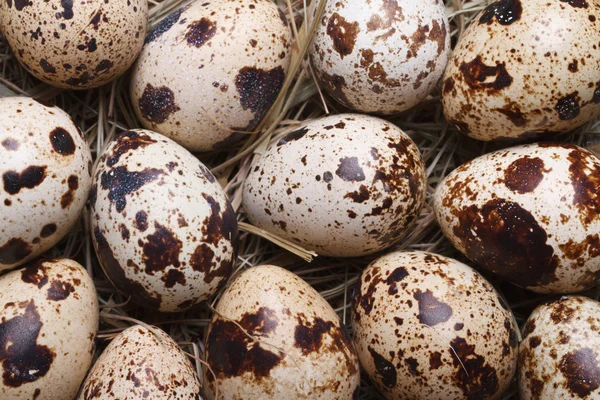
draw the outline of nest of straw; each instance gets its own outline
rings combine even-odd
[[[290,74],[278,99],[260,126],[241,143],[223,152],[205,153],[197,155],[215,174],[226,191],[238,213],[242,232],[240,252],[233,277],[243,270],[257,265],[268,264],[283,266],[297,274],[318,290],[325,299],[329,301],[351,333],[350,316],[352,288],[362,271],[377,255],[355,259],[313,258],[311,253],[247,224],[241,209],[241,187],[251,162],[270,142],[289,132],[302,123],[325,115],[347,111],[323,94],[316,83],[305,54],[315,28],[304,17],[312,2],[308,0],[274,0],[285,13],[292,24],[297,52],[293,56]],[[461,135],[444,120],[438,91],[434,91],[427,99],[410,111],[388,119],[411,136],[422,152],[428,175],[428,199],[415,227],[403,242],[386,251],[405,249],[429,251],[448,256],[469,263],[444,237],[434,217],[431,200],[436,186],[445,175],[461,164],[487,152],[497,150],[500,145],[475,141]],[[96,285],[101,310],[97,357],[115,335],[139,321],[159,326],[175,339],[196,363],[201,378],[204,355],[203,337],[220,293],[211,302],[179,314],[163,314],[137,307],[114,289],[100,268],[91,243],[88,220],[89,210],[85,210],[77,226],[59,244],[49,251],[49,256],[75,259],[87,268]],[[95,160],[101,155],[106,144],[116,133],[141,126],[136,119],[129,97],[129,73],[105,86],[87,91],[70,91],[52,87],[32,77],[15,59],[4,39],[0,36],[0,82],[15,93],[55,104],[66,111],[85,134]],[[520,327],[536,305],[553,297],[530,293],[484,273],[510,304]],[[477,13],[489,3],[485,0],[446,0],[446,8],[450,21],[453,46]],[[574,131],[560,135],[559,140],[573,143],[595,150],[597,145],[593,135],[600,132],[600,122],[596,121]],[[192,0],[149,0],[149,29],[170,12],[186,4]],[[362,378],[359,399],[382,399],[367,378]],[[516,384],[502,398],[516,398]],[[594,289],[585,294],[598,300],[599,290]],[[324,5],[325,1],[314,0],[318,7]]]

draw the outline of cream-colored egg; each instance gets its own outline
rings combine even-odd
[[[0,30],[7,40],[16,57],[26,69],[39,79],[49,84],[68,89],[88,89],[106,84],[125,72],[134,61],[142,47],[147,24],[147,0],[120,0],[86,1],[77,2],[72,0],[50,1],[16,0],[8,0],[0,3]]]
[[[170,312],[184,310],[210,297],[223,285],[231,273],[238,246],[238,228],[235,214],[223,190],[210,171],[193,155],[171,140],[157,133],[143,130],[121,132],[109,145],[95,169],[91,198],[91,224],[93,240],[99,260],[105,272],[117,289],[143,306]]]
[[[92,368],[80,392],[78,400],[90,400],[94,399],[109,400],[138,400],[142,399],[163,400],[203,400],[200,393],[201,388],[197,375],[189,360],[176,343],[165,332],[155,327],[148,328],[137,324],[125,330],[112,340]]]
[[[567,0],[557,1],[535,0],[500,0],[492,3],[475,17],[456,47],[444,76],[442,101],[446,118],[462,132],[478,140],[520,139],[573,129],[600,115],[600,56],[596,50],[600,43],[600,3],[596,0]]]
[[[149,35],[133,73],[131,85],[131,96],[135,111],[144,126],[168,136],[192,151],[204,151],[223,148],[237,140],[256,127],[277,97],[286,77],[291,55],[291,33],[284,15],[272,0],[230,0],[210,1],[198,0],[190,5],[173,12],[156,26]]]
[[[218,388],[219,399],[230,400],[236,399],[253,400],[305,399],[344,400],[352,398],[357,393],[360,377],[358,361],[354,347],[335,312],[322,296],[298,276],[280,267],[264,265],[249,269],[239,276],[222,295],[208,330],[206,344],[207,361],[216,375],[216,380],[207,372],[207,388],[213,395]]]
[[[51,400],[75,398],[86,373],[92,362],[95,336],[98,328],[98,300],[93,282],[85,269],[75,261],[64,259],[34,261],[19,270],[0,275],[0,398],[14,400]]]
[[[92,162],[90,150],[84,138],[67,113],[57,107],[43,105],[32,99],[24,97],[9,97],[0,99],[0,187],[0,271],[15,267],[42,254],[53,246],[71,230],[77,221],[87,200],[91,184]]]
[[[511,313],[492,285],[473,269],[453,259],[426,252],[408,251],[391,253],[374,261],[362,274],[354,302],[353,332],[361,364],[375,385],[387,399],[425,400],[484,399],[500,399],[511,382],[517,366],[517,337]]]
[[[450,52],[450,41],[449,26],[443,2],[436,0],[408,1],[384,0],[357,1],[352,0],[328,0],[325,10],[310,51],[311,59],[321,86],[334,98],[345,106],[358,111],[383,114],[392,114],[410,109],[424,99],[438,83],[447,64]]]
[[[404,237],[421,210],[426,194],[426,178],[422,159],[419,150],[410,137],[393,124],[378,118],[356,114],[341,114],[312,121],[283,137],[253,163],[243,189],[243,202],[245,213],[251,222],[261,228],[284,237],[320,254],[347,257],[369,254],[395,244]]]
[[[596,399],[600,397],[600,303],[587,297],[575,296],[568,296],[539,305],[527,320],[523,330],[523,339],[519,348],[519,397],[523,400],[568,399]]]
[[[597,190],[600,184],[600,160],[589,151],[571,144],[561,143],[540,143],[518,146],[484,155],[462,165],[450,174],[439,184],[435,195],[434,206],[437,219],[444,233],[454,246],[479,265],[518,285],[540,293],[571,293],[594,287],[600,274],[600,195]]]

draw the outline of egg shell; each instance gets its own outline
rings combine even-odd
[[[475,17],[456,47],[444,76],[442,101],[445,117],[463,133],[480,140],[508,139],[512,140],[540,136],[572,129],[600,115],[600,56],[595,49],[600,45],[600,31],[596,20],[600,15],[600,2],[593,0],[554,1],[538,0],[500,0],[491,4]]]
[[[87,1],[76,2],[63,0],[58,1],[8,0],[0,4],[0,29],[6,38],[15,56],[27,70],[40,80],[55,86],[68,89],[87,89],[100,86],[111,81],[125,72],[134,62],[142,47],[147,25],[147,0],[105,0],[101,2]]]
[[[105,272],[117,289],[143,306],[169,312],[180,311],[209,298],[223,285],[231,273],[238,249],[238,228],[235,214],[224,192],[210,171],[193,155],[171,140],[157,133],[144,130],[132,130],[118,135],[109,145],[95,169],[91,198],[91,225],[96,253]]]
[[[472,268],[453,259],[421,251],[392,252],[374,261],[361,275],[353,304],[354,313],[353,324],[354,338],[361,364],[375,385],[387,399],[499,399],[510,384],[517,365],[517,336],[511,312],[492,286]]]
[[[87,200],[91,184],[92,162],[91,154],[86,141],[67,113],[57,107],[43,105],[32,99],[24,97],[8,97],[0,99],[0,175],[2,179],[0,186],[0,271],[15,267],[40,255],[53,246],[69,232],[77,221]]]
[[[68,259],[36,260],[23,268],[0,276],[0,398],[14,400],[50,400],[74,399],[92,361],[95,347],[94,342],[98,327],[98,300],[93,282],[85,269],[76,262]]]
[[[224,148],[243,137],[255,128],[274,102],[285,80],[291,57],[291,33],[285,16],[271,0],[228,0],[210,1],[198,0],[190,5],[173,12],[159,23],[147,37],[141,54],[133,72],[131,86],[131,99],[140,121],[145,127],[166,135],[192,151],[203,151]]]
[[[572,293],[593,287],[600,276],[600,196],[597,189],[600,184],[600,160],[589,151],[571,144],[561,143],[541,143],[518,146],[484,155],[462,165],[446,177],[438,186],[434,200],[435,213],[443,232],[456,248],[479,265],[518,285],[539,293]]]
[[[311,60],[320,84],[332,97],[348,108],[368,113],[391,114],[408,110],[423,100],[435,87],[442,76],[450,55],[450,41],[449,26],[443,2],[436,0],[408,1],[386,0],[357,1],[352,0],[328,0],[323,17],[318,27],[310,52]]]
[[[196,373],[190,362],[174,340],[161,330],[155,327],[148,328],[137,324],[125,330],[112,340],[92,368],[82,388],[78,400],[100,399],[105,400],[135,400],[142,399],[165,400],[202,400],[200,384]]]
[[[220,399],[228,400],[239,399],[249,400],[268,399],[314,399],[333,400],[350,399],[357,394],[360,381],[360,371],[355,349],[334,310],[320,294],[298,276],[280,267],[265,265],[249,269],[236,278],[222,295],[208,330],[206,344],[206,359],[216,375],[216,380],[207,372],[207,389],[214,395],[216,385]]]
[[[600,303],[589,298],[580,296],[566,296],[556,300],[545,303],[537,307],[529,317],[523,329],[523,338],[519,350],[519,392],[521,400],[546,399],[600,399],[600,359],[598,351],[600,347]]]
[[[410,137],[393,124],[378,118],[356,114],[340,114],[309,122],[272,144],[262,156],[253,163],[243,189],[243,206],[248,219],[257,226],[301,245],[322,255],[350,257],[372,253],[389,246],[402,239],[420,212],[426,193],[426,176],[420,152]]]

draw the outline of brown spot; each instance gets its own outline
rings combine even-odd
[[[559,116],[559,120],[570,120],[576,118],[580,113],[580,107],[577,96],[577,92],[575,92],[562,98],[558,101],[555,108]]]
[[[468,63],[461,63],[460,70],[465,81],[471,89],[476,90],[482,89],[495,90],[500,90],[506,88],[512,84],[513,79],[507,72],[505,68],[505,63],[497,63],[496,66],[488,66],[482,63],[481,56],[477,56],[474,60]],[[489,81],[489,78],[494,78],[494,81]]]
[[[240,103],[244,110],[250,109],[254,114],[254,118],[244,130],[251,130],[255,128],[262,119],[276,99],[283,85],[285,78],[285,73],[282,67],[278,67],[267,71],[253,67],[244,67],[239,71],[235,81],[237,91],[240,97]]]
[[[46,238],[51,236],[52,235],[56,232],[57,228],[56,224],[52,223],[44,226],[41,230],[40,235],[42,238]]]
[[[331,38],[333,42],[333,47],[340,55],[342,59],[346,56],[352,53],[357,39],[357,35],[360,31],[358,22],[348,22],[341,16],[337,13],[334,13],[330,18],[327,25],[327,33]]]
[[[580,218],[583,224],[587,226],[600,215],[600,197],[598,194],[598,187],[600,187],[600,163],[596,157],[591,153],[581,148],[576,147],[568,154],[568,159],[571,163],[569,170],[571,182],[574,192],[573,203],[580,212]]]
[[[517,104],[513,102],[502,108],[496,108],[493,110],[499,112],[507,117],[515,126],[520,127],[525,126],[528,120],[524,116]]]
[[[108,171],[103,172],[101,176],[101,184],[102,188],[109,191],[108,197],[111,203],[115,205],[116,211],[120,213],[125,209],[127,203],[126,196],[137,191],[146,184],[156,180],[159,176],[165,174],[162,170],[151,168],[147,168],[141,171],[129,172],[126,166],[119,166]]]
[[[379,14],[373,14],[367,23],[367,31],[371,31],[389,29],[391,28],[395,31],[391,26],[396,22],[401,23],[405,19],[402,12],[402,8],[398,4],[397,0],[382,0],[380,10],[382,11],[383,17]]]
[[[147,241],[143,246],[143,254],[142,259],[146,267],[145,272],[150,275],[154,275],[154,272],[163,271],[169,266],[178,267],[180,266],[179,256],[183,245],[181,241],[166,227],[156,222],[154,222],[155,232],[147,237]]]
[[[315,318],[312,324],[302,320],[302,318],[298,317],[298,324],[295,329],[295,347],[299,348],[305,356],[312,352],[318,352],[322,346],[323,340],[323,336],[331,330],[334,326],[333,322],[330,321],[326,322],[320,318]]]
[[[588,8],[588,5],[586,0],[559,0],[562,2],[567,3],[573,7],[576,8]]]
[[[28,243],[19,238],[13,238],[0,247],[0,264],[14,264],[24,259],[32,253],[32,250]]]
[[[504,182],[507,188],[513,191],[522,194],[533,192],[543,179],[544,168],[544,164],[543,160],[537,157],[533,158],[527,155],[526,155],[510,163],[504,173]]]
[[[530,389],[532,396],[533,399],[536,400],[540,399],[544,386],[544,382],[534,378],[531,378],[529,382]]]
[[[453,91],[455,84],[455,83],[454,79],[450,77],[451,78],[447,78],[444,82],[443,89],[443,94],[447,94]]]
[[[68,185],[68,191],[62,195],[61,200],[61,207],[64,209],[71,205],[74,199],[74,194],[79,186],[79,181],[78,176],[72,175],[67,179]]]
[[[584,264],[588,258],[594,258],[600,256],[600,238],[598,234],[588,235],[582,242],[574,242],[571,238],[566,244],[559,244],[559,247],[568,259],[577,260],[578,264]],[[586,253],[588,257],[583,257]]]
[[[347,86],[344,77],[336,74],[330,75],[323,71],[317,71],[320,81],[327,92],[334,98],[339,102],[347,107],[352,108],[352,104],[347,97],[344,90]]]
[[[277,144],[278,147],[284,145],[293,141],[296,141],[304,137],[309,130],[306,128],[302,128],[297,130],[296,130],[289,133],[280,139],[278,143]]]
[[[180,271],[176,269],[170,269],[162,279],[165,283],[165,287],[168,288],[173,288],[176,284],[185,285],[186,283],[186,279],[184,274]]]
[[[44,266],[44,260],[40,259],[32,262],[25,265],[24,269],[21,270],[21,279],[23,282],[35,285],[40,289],[47,284],[48,280],[48,268]]]
[[[260,307],[256,313],[245,313],[239,322],[242,327],[252,336],[266,336],[270,333],[274,332],[278,325],[278,320],[275,311],[266,307]]]
[[[116,137],[111,143],[111,154],[106,156],[106,164],[108,167],[112,167],[120,160],[121,156],[129,152],[137,149],[146,147],[157,142],[144,132],[130,131],[126,131],[116,136]]]
[[[157,309],[161,303],[161,296],[158,294],[151,295],[142,284],[127,277],[124,270],[115,256],[106,239],[97,226],[94,230],[95,243],[98,257],[102,264],[103,268],[110,280],[118,290],[127,295],[131,295],[140,305]]]
[[[573,317],[575,310],[567,305],[567,300],[560,299],[550,304],[551,306],[551,312],[550,316],[552,320],[555,324],[566,323],[570,322]]]
[[[375,369],[381,380],[384,386],[388,388],[394,388],[397,383],[397,372],[393,364],[387,360],[368,345],[368,350],[373,360],[375,367]]]
[[[195,271],[202,272],[204,273],[204,281],[207,283],[211,283],[215,278],[219,277],[224,278],[228,277],[231,272],[231,262],[225,263],[221,262],[223,269],[217,267],[215,259],[215,254],[211,247],[205,243],[202,243],[197,246],[190,260],[190,264]]]
[[[170,29],[174,25],[178,22],[183,11],[189,7],[187,6],[179,9],[173,12],[159,22],[151,32],[146,36],[145,40],[145,44],[155,41],[157,39]]]
[[[42,183],[46,177],[46,166],[29,166],[20,173],[13,171],[8,171],[3,174],[3,178],[4,190],[8,193],[12,195],[19,193],[23,188],[33,189]]]
[[[497,374],[495,369],[487,363],[484,357],[475,353],[475,346],[467,343],[464,338],[457,337],[450,342],[452,351],[450,353],[453,359],[453,364],[456,370],[453,377],[454,381],[462,390],[465,396],[469,400],[476,400],[490,398],[498,391],[499,387]]]
[[[53,280],[47,292],[47,299],[53,301],[61,301],[66,299],[69,295],[75,291],[74,287],[68,282],[64,282],[56,280]]]
[[[344,198],[348,198],[357,203],[362,203],[370,199],[370,194],[368,189],[365,185],[361,185],[359,189],[359,191],[350,192],[345,195]]]
[[[442,54],[446,47],[447,30],[444,25],[440,25],[437,20],[433,20],[431,29],[429,33],[429,40],[433,41],[437,43],[437,55],[439,56]]]
[[[435,298],[432,292],[428,290],[424,293],[417,289],[413,295],[413,297],[418,301],[419,307],[419,313],[417,316],[420,322],[428,326],[434,326],[440,323],[448,321],[452,314],[452,308],[448,305]]]
[[[55,359],[56,355],[50,348],[36,343],[43,325],[33,299],[26,304],[24,314],[13,317],[0,323],[0,358],[4,371],[2,375],[4,385],[8,387],[16,387],[36,381],[46,375]]]
[[[246,373],[250,373],[254,379],[261,380],[270,375],[270,371],[280,363],[284,356],[262,348],[259,343],[249,338],[247,334],[234,323],[217,318],[212,324],[207,340],[207,362],[212,368],[218,379],[230,378],[244,375]]]
[[[578,70],[578,62],[575,58],[568,66],[568,70],[573,73],[576,73]]]
[[[430,353],[429,364],[430,362],[430,370],[434,370],[439,368],[442,366],[441,353],[437,351]]]
[[[454,212],[459,221],[457,226],[453,228],[454,233],[462,242],[466,250],[466,254],[474,261],[506,279],[525,287],[546,284],[553,281],[555,277],[554,273],[558,265],[558,259],[554,254],[553,248],[547,244],[547,234],[539,225],[533,215],[516,203],[497,198],[489,201],[480,209],[475,204]]]
[[[411,357],[404,359],[404,362],[407,367],[409,372],[411,376],[418,376],[422,374],[418,371],[418,361],[415,359]]]
[[[74,15],[73,8],[73,0],[60,0],[61,6],[63,7],[63,11],[56,14],[57,19],[60,18],[64,18],[62,19],[68,20],[72,19]]]
[[[64,128],[57,127],[49,134],[50,141],[54,150],[59,154],[66,156],[75,154],[76,147],[72,137]]]
[[[558,365],[561,372],[567,380],[565,386],[573,395],[577,395],[580,398],[585,398],[600,387],[600,369],[596,360],[596,354],[591,348],[584,348],[564,355]]]
[[[9,151],[17,151],[19,147],[19,142],[16,140],[12,138],[8,138],[4,140],[1,143],[4,148]]]
[[[535,325],[535,321],[534,319],[530,319],[525,323],[522,334],[523,338],[524,339],[535,330],[536,326]]]
[[[45,59],[41,59],[39,63],[42,69],[45,73],[54,74],[56,73],[56,68],[52,65]]]
[[[339,159],[340,163],[337,170],[335,171],[336,175],[345,181],[356,182],[365,180],[365,176],[363,170],[358,161],[358,157],[346,157]]]
[[[175,99],[173,91],[169,88],[165,86],[155,87],[148,83],[145,88],[143,93],[139,101],[139,107],[141,115],[147,120],[155,124],[163,123],[169,119],[169,116],[181,109],[175,104]]]
[[[126,241],[130,239],[130,232],[128,228],[123,224],[119,224],[119,230],[121,234],[122,239]]]
[[[33,4],[33,2],[29,0],[14,0],[15,7],[17,11],[22,11],[25,7],[32,6]]]
[[[522,8],[520,0],[499,0],[487,6],[479,20],[480,25],[485,23],[491,25],[495,17],[499,24],[504,25],[510,25],[520,19],[522,12]]]
[[[195,21],[188,25],[188,29],[185,35],[185,40],[186,38],[188,44],[197,48],[201,47],[207,42],[216,34],[217,30],[217,25],[216,23],[205,18],[203,18],[198,21]]]
[[[135,227],[139,230],[143,232],[147,230],[148,226],[147,217],[147,213],[144,211],[140,211],[136,213],[135,220]]]

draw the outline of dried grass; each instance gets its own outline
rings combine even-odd
[[[227,191],[236,210],[240,209],[242,183],[254,155],[265,149],[269,142],[294,129],[300,123],[330,113],[344,112],[343,108],[322,94],[313,79],[314,75],[304,57],[314,26],[304,20],[304,10],[309,0],[274,0],[300,27],[294,27],[297,49],[291,67],[295,74],[291,74],[274,106],[259,128],[242,144],[225,152],[198,155],[200,159],[212,168]],[[433,216],[431,198],[437,183],[449,172],[463,162],[494,149],[497,145],[481,143],[460,135],[443,120],[439,93],[435,92],[424,102],[412,110],[390,120],[411,135],[423,153],[427,168],[428,184],[428,201],[410,235],[395,248],[431,251],[466,261],[444,238]],[[102,273],[90,243],[89,226],[86,212],[75,228],[60,244],[50,251],[51,255],[74,258],[87,267],[96,284],[102,313],[98,353],[103,349],[107,341],[132,324],[135,319],[159,326],[174,338],[195,360],[199,370],[204,353],[203,336],[210,319],[212,306],[201,306],[183,313],[169,315],[138,308],[115,290]],[[128,97],[128,74],[99,89],[76,92],[53,88],[36,80],[18,64],[4,40],[0,37],[0,81],[14,92],[54,103],[68,112],[84,132],[95,159],[101,154],[105,145],[115,133],[139,126]],[[241,249],[236,268],[240,271],[264,263],[285,266],[313,285],[333,306],[350,330],[351,288],[362,270],[375,256],[356,259],[336,259],[320,257],[308,264],[311,254],[246,224],[242,224]],[[517,322],[521,325],[535,305],[548,298],[527,292],[488,276],[513,308]],[[486,4],[486,0],[447,0],[447,12],[451,21],[453,44],[471,20]],[[192,1],[188,0],[150,0],[150,27],[171,11]],[[597,122],[563,136],[559,139],[600,148],[600,143],[593,135],[599,131]],[[361,384],[360,399],[381,399],[366,377]],[[504,398],[513,398],[515,391],[514,385]],[[592,290],[589,295],[597,297],[597,290]],[[283,250],[273,242],[291,250]],[[211,303],[216,304],[218,296]]]

